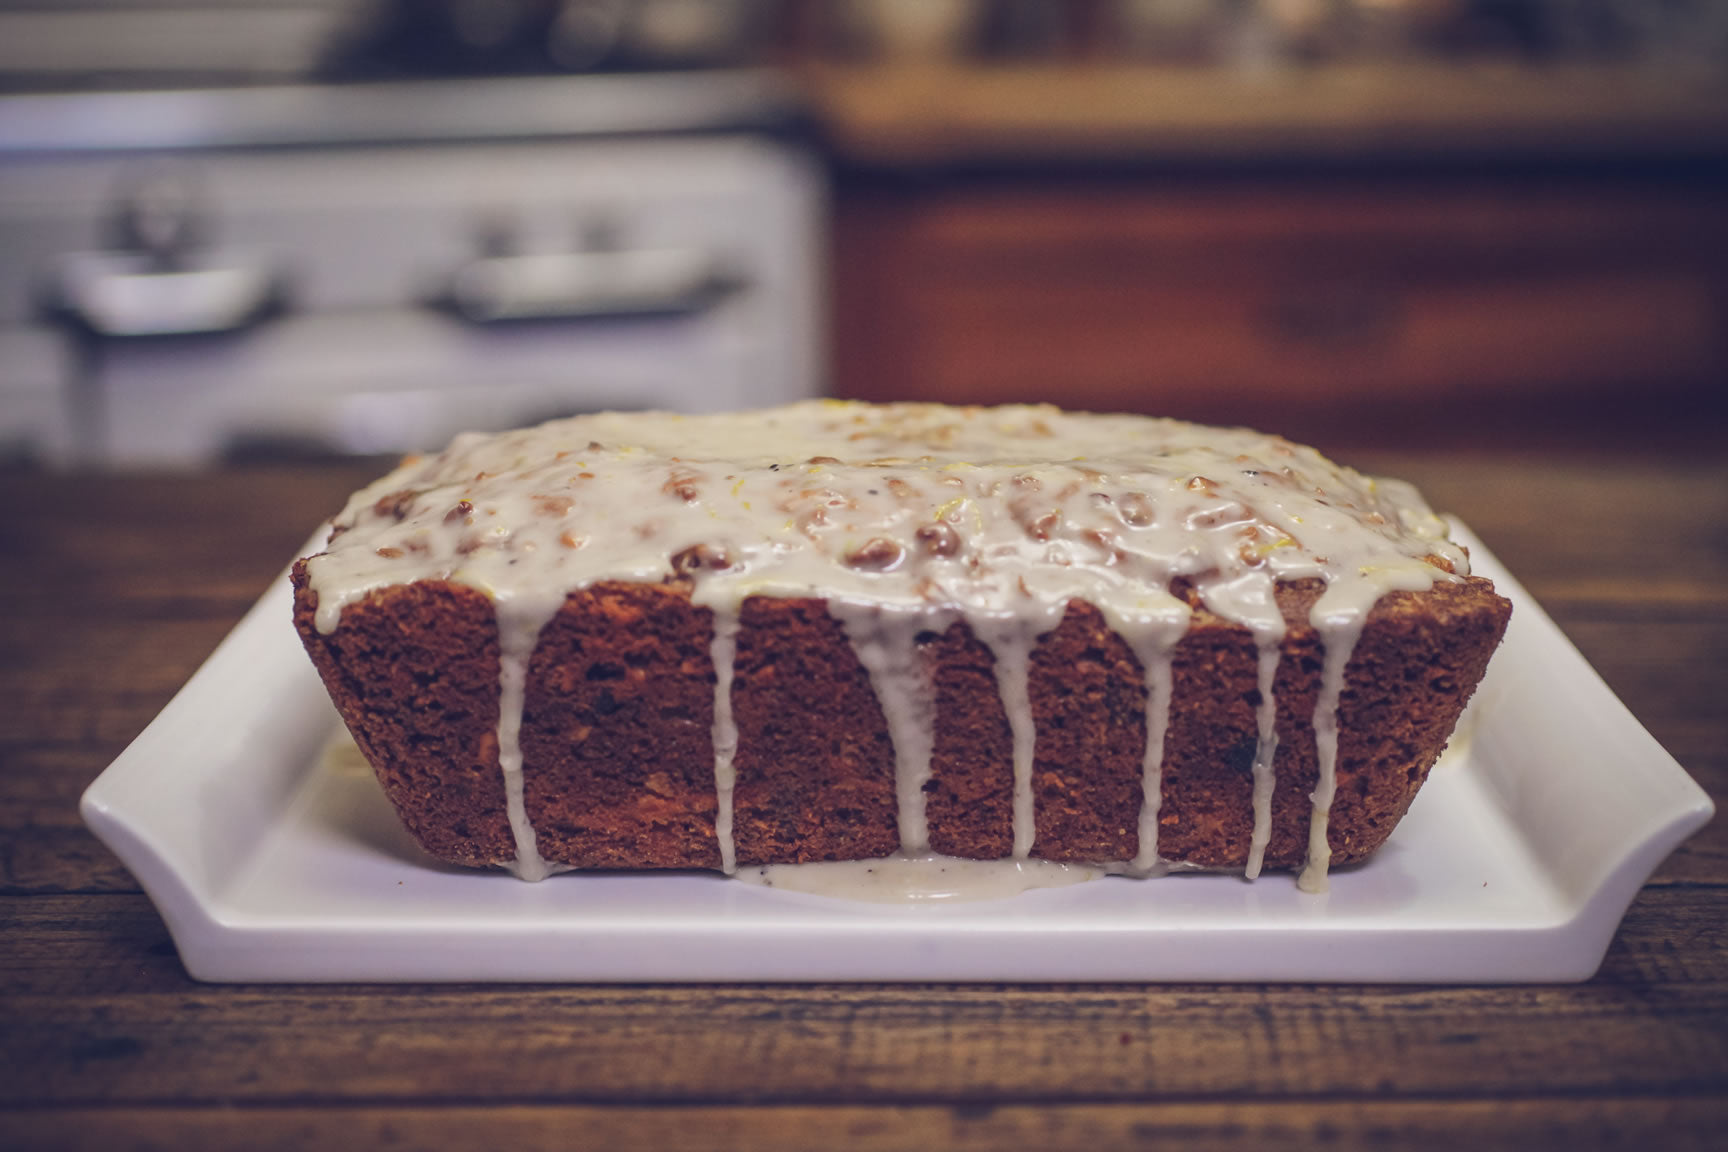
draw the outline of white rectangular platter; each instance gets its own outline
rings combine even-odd
[[[163,712],[83,796],[84,819],[134,873],[161,911],[191,975],[207,981],[1280,981],[1488,983],[1578,981],[1594,974],[1626,908],[1656,865],[1712,815],[1711,800],[1623,707],[1537,605],[1480,543],[1458,527],[1476,565],[1516,604],[1511,626],[1463,730],[1387,846],[1366,865],[1334,873],[1330,894],[1302,894],[1290,876],[1184,875],[1146,881],[1114,877],[981,903],[882,905],[754,886],[703,873],[562,874],[532,885],[503,874],[455,870],[427,859],[409,840],[369,772],[325,751],[341,727],[291,626],[289,584],[278,581]]]

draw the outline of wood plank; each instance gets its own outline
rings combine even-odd
[[[173,696],[238,620],[239,611],[212,619],[207,613],[190,620],[152,620],[139,615],[132,618],[90,617],[71,621],[40,618],[9,623],[4,649],[17,656],[0,662],[0,686],[13,706],[0,713],[0,743],[124,746]],[[262,583],[254,591],[254,597],[264,590]]]
[[[108,893],[135,893],[141,891],[139,884],[121,862],[91,834],[83,829],[31,828],[18,832],[0,833],[0,894],[101,892]]]
[[[1681,887],[1643,892],[1595,981],[1577,987],[1049,986],[202,986],[187,979],[160,924],[141,896],[15,897],[0,900],[1,960],[0,1104],[116,1105],[156,1101],[282,1103],[446,1101],[751,1102],[831,1101],[1023,1103],[1030,1101],[1407,1094],[1424,1097],[1558,1093],[1728,1093],[1728,923],[1721,889]]]
[[[639,1147],[671,1152],[743,1147],[762,1152],[836,1148],[859,1152],[919,1152],[936,1147],[962,1150],[1083,1148],[1092,1151],[1180,1147],[1186,1152],[1263,1152],[1276,1148],[1383,1149],[1453,1152],[1464,1146],[1480,1152],[1528,1152],[1530,1148],[1719,1150],[1728,1101],[1696,1097],[1662,1100],[1617,1096],[1447,1101],[1329,1100],[1287,1102],[1025,1105],[644,1108],[570,1105],[311,1109],[291,1107],[127,1108],[84,1110],[31,1108],[12,1112],[3,1121],[18,1146],[45,1152],[139,1148],[274,1150],[389,1146],[427,1150],[505,1148],[518,1152]]]
[[[221,474],[150,473],[124,476],[21,473],[7,476],[9,514],[0,523],[0,619],[22,621],[46,614],[62,618],[163,616],[183,618],[210,610],[241,612],[286,565],[321,521],[340,509],[348,493],[380,473],[376,461],[354,465],[228,471]]]

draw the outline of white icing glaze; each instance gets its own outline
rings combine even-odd
[[[731,694],[734,674],[739,613],[735,605],[718,605],[713,608],[713,634],[710,647],[711,660],[715,674],[715,693],[713,706],[712,737],[715,765],[716,807],[715,832],[723,872],[730,874],[736,870],[735,843],[733,833],[733,812],[736,777],[734,762],[738,741],[738,734],[732,711]]]
[[[1302,890],[1318,894],[1328,890],[1327,874],[1331,853],[1327,835],[1330,809],[1335,795],[1338,740],[1338,707],[1344,679],[1344,667],[1360,633],[1360,620],[1352,620],[1336,635],[1329,638],[1324,654],[1322,680],[1312,723],[1315,732],[1318,774],[1315,790],[1310,795],[1312,809],[1307,861],[1297,881]]]
[[[542,625],[520,620],[505,622],[501,613],[498,754],[506,792],[506,810],[516,849],[516,857],[512,870],[521,879],[538,882],[550,874],[550,867],[537,851],[536,837],[526,811],[520,737],[529,661]]]
[[[1256,879],[1262,867],[1265,848],[1270,839],[1271,805],[1275,782],[1274,762],[1279,740],[1275,725],[1276,716],[1275,679],[1280,657],[1280,633],[1257,635],[1257,690],[1259,699],[1256,708],[1257,741],[1251,769],[1253,778],[1252,797],[1253,823],[1248,858],[1244,872],[1248,879]]]
[[[1189,625],[1189,608],[1161,589],[1155,596],[1149,596],[1145,614],[1131,619],[1118,617],[1110,620],[1113,630],[1127,642],[1141,667],[1146,696],[1145,718],[1146,738],[1142,761],[1142,799],[1137,828],[1138,851],[1127,867],[1133,874],[1150,875],[1160,866],[1158,817],[1161,809],[1162,768],[1172,695],[1174,650]]]
[[[1368,479],[1275,436],[1137,417],[1067,413],[1034,405],[986,409],[814,402],[762,412],[683,417],[657,413],[601,413],[491,437],[465,434],[439,455],[411,461],[350,499],[326,551],[307,562],[321,631],[333,631],[344,609],[379,588],[426,579],[469,584],[497,606],[502,655],[499,746],[520,876],[545,875],[524,803],[519,743],[523,682],[535,639],[568,593],[601,581],[689,581],[694,602],[714,611],[716,835],[724,868],[732,869],[731,794],[737,733],[730,714],[733,645],[740,604],[751,595],[819,597],[843,620],[878,693],[895,747],[902,849],[917,854],[926,844],[922,786],[929,774],[934,690],[917,654],[916,636],[963,618],[991,652],[1014,741],[1014,859],[1033,852],[1035,733],[1026,689],[1031,652],[1075,598],[1096,606],[1131,646],[1146,676],[1147,732],[1138,854],[1116,870],[1156,871],[1158,798],[1173,649],[1188,624],[1189,606],[1169,592],[1176,580],[1189,585],[1207,611],[1252,630],[1260,653],[1250,877],[1258,872],[1268,833],[1276,737],[1273,687],[1285,624],[1273,594],[1276,583],[1318,578],[1326,587],[1310,618],[1327,651],[1315,728],[1322,745],[1306,884],[1324,883],[1326,819],[1336,768],[1336,713],[1351,649],[1371,606],[1391,589],[1424,588],[1468,571],[1464,553],[1408,485]]]
[[[931,674],[917,646],[919,632],[945,632],[952,615],[943,611],[926,612],[905,607],[864,604],[843,600],[830,600],[829,611],[843,622],[859,659],[869,675],[883,712],[895,753],[895,775],[900,852],[914,857],[928,850],[925,786],[931,778],[931,760],[934,749],[936,708]]]
[[[1035,754],[1035,726],[1030,703],[1030,654],[1038,638],[1057,623],[1046,619],[1043,612],[1026,621],[988,617],[970,623],[978,639],[991,649],[1000,697],[1009,723],[1012,742],[1012,859],[1028,860],[1036,837],[1032,773]]]

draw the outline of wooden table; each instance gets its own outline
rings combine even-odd
[[[159,917],[126,871],[79,825],[78,795],[169,699],[311,531],[369,471],[349,466],[182,477],[0,475],[0,1147],[613,1147],[890,1148],[957,1147],[1264,1149],[1270,1146],[1728,1148],[1728,832],[1719,819],[1669,859],[1635,902],[1596,979],[1580,986],[1476,988],[1372,986],[213,986],[190,981]],[[1721,803],[1728,798],[1728,457],[1358,455],[1352,462],[1419,481],[1437,505],[1463,515],[1531,589],[1644,723]]]

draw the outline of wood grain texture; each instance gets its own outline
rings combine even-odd
[[[841,183],[835,212],[835,381],[840,395],[982,404],[1059,398],[1069,407],[1143,412],[1218,423],[1274,423],[1279,432],[1324,446],[1345,427],[1359,443],[1519,443],[1606,426],[1659,428],[1673,438],[1707,415],[1719,443],[1725,427],[1721,385],[1727,366],[1728,183],[1618,180],[1573,183],[1295,178],[1257,181],[1029,172],[1013,178],[910,177]]]
[[[189,980],[149,899],[76,819],[76,797],[172,695],[365,470],[239,471],[213,478],[9,476],[10,512],[0,519],[0,1037],[0,1146],[33,1148],[402,1146],[863,1148],[1007,1147],[1718,1148],[1728,1117],[1728,841],[1720,819],[1679,850],[1634,903],[1597,977],[1581,986],[1508,988],[1245,986],[208,986]],[[1728,459],[1380,453],[1349,462],[1413,479],[1486,538],[1646,725],[1720,802],[1728,789]]]
[[[1081,68],[1051,61],[968,67],[910,59],[906,62],[808,67],[802,74],[830,135],[848,159],[878,164],[939,166],[981,162],[1179,160],[1396,157],[1434,153],[1474,156],[1612,156],[1719,153],[1728,118],[1723,112],[1724,85],[1715,75],[1680,77],[1656,69],[1573,64],[1524,69],[1498,62],[1474,67],[1456,62],[1336,63],[1324,67],[1269,68],[1250,77],[1233,68],[1157,67],[1093,60]]]
[[[304,1108],[29,1110],[11,1116],[12,1133],[30,1148],[43,1151],[130,1148],[147,1131],[155,1145],[183,1152],[244,1147],[254,1152],[309,1148],[388,1146],[432,1150],[486,1147],[526,1152],[644,1147],[669,1152],[740,1148],[768,1152],[834,1148],[858,1152],[922,1152],[939,1147],[971,1152],[1010,1148],[1111,1150],[1179,1148],[1186,1152],[1225,1152],[1245,1148],[1397,1149],[1401,1152],[1454,1152],[1461,1146],[1484,1152],[1528,1152],[1533,1148],[1663,1149],[1678,1152],[1718,1149],[1728,1104],[1707,1098],[1655,1099],[1606,1097],[1445,1102],[1411,1101],[1186,1102],[1120,1105],[1087,1103],[1055,1106],[824,1106],[659,1108],[575,1106],[309,1109]]]
[[[1728,933],[1717,889],[1652,889],[1639,898],[1596,981],[1580,988],[1224,987],[1193,985],[642,987],[203,986],[189,980],[142,896],[21,899],[0,927],[10,941],[1,1003],[11,1028],[0,1070],[0,1102],[117,1105],[168,1099],[205,1102],[603,1101],[996,1101],[1409,1095],[1446,1098],[1510,1094],[1728,1092]]]

